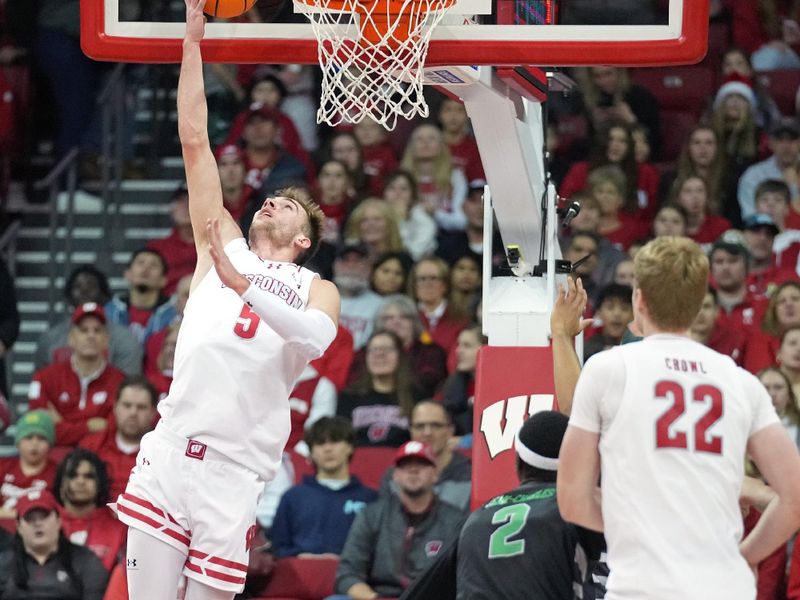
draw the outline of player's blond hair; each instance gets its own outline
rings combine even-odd
[[[316,253],[321,242],[322,235],[325,216],[318,204],[314,201],[306,190],[300,187],[292,186],[279,190],[275,193],[275,197],[283,197],[291,199],[303,209],[307,217],[307,222],[303,227],[302,232],[308,237],[311,242],[310,247],[298,255],[295,260],[295,264],[302,265],[309,261]]]
[[[699,246],[693,241],[687,238],[662,236],[646,244],[636,255],[634,260],[635,272],[635,286],[640,289],[646,303],[650,318],[657,327],[666,331],[681,331],[689,328],[699,311],[707,291],[709,270],[709,261]]]

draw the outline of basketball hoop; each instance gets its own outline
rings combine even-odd
[[[428,117],[428,109],[422,94],[425,60],[432,31],[456,0],[297,0],[296,5],[309,19],[318,42],[318,60],[323,73],[321,100],[316,122],[335,126],[343,122],[356,123],[369,116],[389,130],[394,129],[399,117],[410,119],[416,116]]]

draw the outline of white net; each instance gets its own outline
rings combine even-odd
[[[321,100],[316,122],[335,126],[343,122],[356,123],[368,116],[390,130],[394,129],[399,117],[410,119],[416,116],[428,117],[428,108],[423,96],[423,70],[431,33],[455,0],[298,0],[295,4],[310,20],[318,42],[318,56],[323,75]]]

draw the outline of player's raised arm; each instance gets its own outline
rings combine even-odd
[[[551,316],[551,332],[553,359],[555,392],[559,411],[569,417],[571,411],[574,392],[581,370],[581,365],[574,346],[576,336],[591,324],[591,320],[582,318],[588,299],[579,277],[576,282],[568,277],[566,291],[560,284]]]
[[[203,258],[208,246],[206,227],[208,219],[220,220],[223,243],[242,235],[238,226],[224,208],[221,187],[216,162],[211,151],[207,128],[208,113],[203,80],[203,68],[200,45],[204,32],[206,18],[203,13],[204,0],[186,0],[187,20],[177,97],[178,127],[185,167],[189,198],[189,205],[195,243],[198,253],[198,268],[203,268]]]

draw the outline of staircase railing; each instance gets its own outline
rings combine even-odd
[[[103,257],[98,257],[102,269],[106,270],[111,267],[111,255],[115,248],[115,237],[112,233],[118,230],[121,208],[121,183],[123,179],[125,164],[126,90],[124,75],[125,65],[121,63],[116,65],[97,101],[102,110],[101,167],[101,195],[106,247],[107,251]]]
[[[79,154],[79,149],[75,147],[68,152],[61,159],[45,177],[33,185],[36,191],[46,190],[49,210],[49,221],[48,228],[50,260],[49,265],[48,302],[50,311],[54,311],[56,300],[56,292],[55,283],[58,272],[57,256],[58,252],[57,236],[59,221],[59,194],[62,188],[62,178],[66,176],[66,203],[64,233],[63,237],[64,245],[64,260],[63,269],[65,273],[70,271],[72,267],[71,260],[75,210],[75,195],[77,187],[77,161]]]

